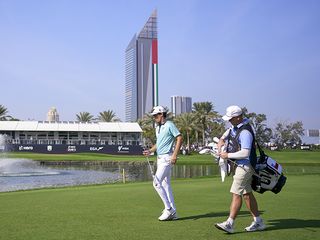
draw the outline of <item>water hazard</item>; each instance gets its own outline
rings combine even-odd
[[[0,192],[23,190],[31,189],[83,185],[113,183],[126,181],[151,181],[152,179],[149,168],[146,162],[97,162],[93,161],[89,162],[77,162],[73,161],[67,162],[56,162],[46,161],[42,162],[23,159],[16,159],[2,158],[0,161]],[[187,165],[176,165],[172,170],[172,178],[189,178],[196,177],[217,175],[219,172],[217,165],[199,165],[195,166]]]
[[[119,177],[118,172],[110,171],[103,171],[71,169],[55,169],[40,165],[40,163],[31,160],[23,159],[0,159],[0,192],[23,190],[40,188],[44,188],[68,186],[80,185],[97,184],[110,183],[116,181]]]
[[[98,184],[113,183],[127,181],[151,181],[152,179],[148,165],[144,162],[97,162],[93,161],[87,162],[76,162],[72,161],[68,162],[41,162],[24,159],[14,159],[0,158],[0,192],[23,190],[42,188],[51,188],[69,186]],[[188,178],[210,176],[220,176],[218,167],[215,163],[211,165],[176,165],[172,170],[172,179],[183,178]],[[284,174],[320,174],[320,167],[310,166],[284,166]]]

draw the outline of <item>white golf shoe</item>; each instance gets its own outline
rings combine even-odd
[[[249,226],[244,229],[248,232],[261,231],[265,229],[266,227],[264,223],[262,222],[264,221],[258,222],[253,221],[250,226]]]
[[[175,220],[174,218],[175,216],[177,220],[176,210],[175,212],[175,210],[171,208],[172,209],[167,210],[169,209],[164,209],[161,215],[158,219],[161,221]]]
[[[220,223],[216,223],[215,226],[217,228],[228,233],[233,233],[234,231],[233,226],[227,221]]]
[[[172,220],[178,220],[179,218],[177,212],[175,212],[172,216]]]

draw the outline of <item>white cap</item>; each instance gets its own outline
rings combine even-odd
[[[151,115],[155,115],[160,113],[164,113],[168,111],[163,107],[161,106],[155,106],[152,111],[151,114]]]
[[[239,106],[233,105],[231,106],[229,106],[226,110],[226,114],[221,118],[225,121],[228,121],[234,117],[236,117],[242,115],[242,110]]]

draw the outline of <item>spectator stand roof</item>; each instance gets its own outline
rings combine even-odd
[[[94,122],[90,123],[86,122],[64,121],[55,122],[41,121],[0,121],[0,131],[60,131],[91,132],[142,132],[142,130],[138,123],[124,122]]]

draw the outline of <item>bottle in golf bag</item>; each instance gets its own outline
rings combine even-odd
[[[262,194],[266,191],[271,191],[276,194],[280,192],[285,184],[286,182],[286,177],[283,175],[282,170],[282,166],[275,161],[275,160],[270,157],[265,155],[266,154],[262,154],[262,156],[258,157],[257,162],[258,162],[255,168],[256,174],[253,175],[252,185],[252,189],[257,192]]]

